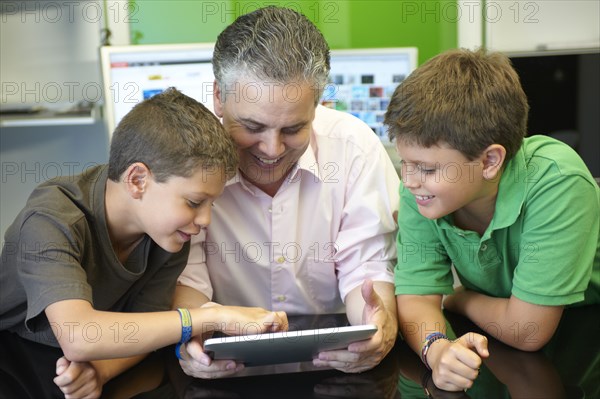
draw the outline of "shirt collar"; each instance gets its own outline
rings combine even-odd
[[[503,171],[499,185],[499,189],[496,201],[496,207],[491,224],[492,229],[500,229],[513,225],[521,213],[525,198],[527,181],[527,168],[523,143],[521,147],[514,156],[507,164]]]
[[[313,126],[313,131],[311,134],[309,145],[304,153],[300,158],[294,168],[291,172],[290,177],[293,178],[298,173],[298,169],[301,169],[310,173],[317,179],[320,181],[323,181],[315,154],[317,147],[315,132]]]

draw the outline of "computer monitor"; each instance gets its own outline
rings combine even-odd
[[[205,105],[209,109],[213,112],[213,87],[214,77],[211,65],[214,43],[198,43],[194,44],[169,44],[147,45],[111,46],[102,46],[100,52],[104,97],[104,116],[110,137],[118,123],[137,103],[170,87],[174,87]]]
[[[325,88],[321,103],[326,106],[353,114],[368,124],[383,141],[388,140],[382,121],[391,96],[396,88],[417,66],[418,51],[414,46],[404,48],[383,48],[331,50],[331,65],[330,82]]]

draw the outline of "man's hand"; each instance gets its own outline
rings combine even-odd
[[[212,360],[208,354],[203,351],[203,342],[213,335],[212,331],[197,336],[182,347],[180,364],[184,373],[195,378],[210,379],[221,378],[230,376],[242,370],[245,366],[232,360]],[[230,320],[243,320],[246,313],[254,315],[255,313],[267,315],[266,320],[271,322],[277,321],[268,327],[272,331],[278,331],[283,328],[287,328],[287,316],[282,312],[268,312],[258,308],[249,308],[223,307],[223,312],[227,311],[237,315]],[[232,326],[238,326],[238,331],[231,327],[223,329],[228,332],[239,333],[245,330],[239,330],[239,323],[233,323]],[[212,302],[208,302],[201,307],[216,307],[221,305]],[[269,313],[276,318],[269,317]]]
[[[203,342],[212,336],[212,333],[208,333],[195,337],[181,348],[181,358],[179,362],[185,374],[196,378],[207,379],[213,379],[226,377],[234,374],[244,368],[244,364],[236,364],[236,362],[231,360],[221,360],[213,361],[208,354],[203,351]],[[207,302],[201,307],[209,307],[222,306],[213,302]]]
[[[209,355],[203,351],[203,340],[200,336],[194,338],[182,348],[182,358],[179,362],[185,374],[196,378],[209,379],[221,378],[230,376],[244,369],[244,364],[239,364],[232,360],[212,360]]]
[[[99,374],[90,362],[72,362],[63,357],[56,362],[56,372],[57,376],[54,378],[54,382],[61,390],[65,394],[65,398],[87,398],[91,399],[100,397],[102,390],[103,383],[100,378]]]
[[[365,280],[361,287],[361,293],[364,300],[364,307],[362,313],[362,324],[375,324],[379,331],[368,340],[351,343],[346,350],[340,350],[321,352],[313,362],[317,366],[329,366],[348,373],[359,373],[371,369],[380,363],[393,347],[397,336],[398,324],[395,316],[395,307],[392,314],[386,309],[384,302],[375,290],[371,280]]]

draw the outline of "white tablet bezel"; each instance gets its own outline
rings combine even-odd
[[[206,340],[204,344],[204,349],[214,360],[233,360],[243,363],[247,366],[288,363],[309,361],[316,357],[320,352],[347,348],[350,343],[367,339],[376,333],[377,329],[376,325],[358,325],[282,332],[213,338]]]

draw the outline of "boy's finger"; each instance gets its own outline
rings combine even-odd
[[[488,341],[486,337],[480,334],[474,333],[470,333],[465,335],[461,339],[465,338],[464,342],[467,347],[477,353],[482,357],[489,357],[488,345]]]
[[[474,369],[478,369],[482,362],[481,358],[489,357],[488,342],[486,337],[480,334],[473,333],[469,333],[460,337],[457,341],[466,348],[470,350],[466,351],[460,351],[458,357],[461,362]]]
[[[476,341],[475,348],[480,356],[484,358],[485,358],[489,357],[488,342],[487,338],[484,336],[480,335],[480,339]]]
[[[60,375],[68,368],[69,362],[64,356],[60,358],[59,358],[56,363],[56,374],[59,375]]]
[[[467,333],[459,338],[459,340],[463,345],[476,352],[483,357],[489,356],[488,346],[488,342],[487,338],[483,335],[476,333]]]

